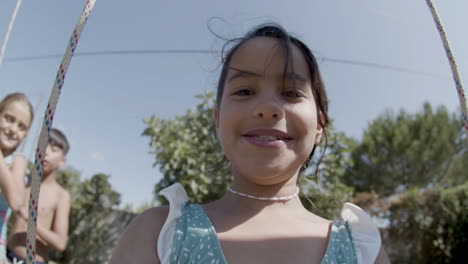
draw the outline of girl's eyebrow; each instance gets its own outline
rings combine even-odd
[[[307,78],[297,73],[293,72],[289,72],[286,74],[286,78],[291,79],[299,80],[302,81],[306,82],[307,80]]]
[[[255,73],[243,70],[236,69],[234,68],[230,68],[235,71],[237,72],[234,74],[228,79],[228,83],[232,81],[234,79],[242,77],[263,77],[262,75]]]
[[[263,75],[256,73],[244,70],[237,69],[233,68],[231,68],[231,70],[236,71],[228,80],[228,83],[237,78],[246,77],[263,77]],[[298,80],[300,81],[307,82],[308,80],[307,78],[302,75],[295,72],[290,72],[286,73],[286,79]]]

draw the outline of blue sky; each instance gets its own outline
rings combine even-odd
[[[79,42],[77,52],[172,49],[220,49],[223,43],[208,30],[208,26],[223,37],[236,37],[262,22],[276,21],[306,42],[318,57],[330,100],[330,114],[337,128],[358,139],[369,122],[388,108],[396,110],[402,108],[411,111],[420,110],[425,100],[435,105],[445,105],[449,110],[456,111],[459,105],[450,70],[439,36],[425,1],[396,0],[392,1],[358,0],[291,0],[287,1],[255,0],[221,1],[97,0],[95,8],[89,19]],[[82,172],[85,179],[98,172],[110,174],[112,186],[122,194],[122,204],[131,203],[135,205],[151,200],[154,185],[161,177],[157,168],[153,168],[154,157],[150,154],[149,139],[141,136],[144,127],[143,118],[153,115],[163,118],[170,118],[197,104],[194,95],[214,90],[217,78],[219,58],[212,54],[135,54],[131,55],[77,56],[72,59],[53,124],[65,132],[71,144],[68,163]],[[16,91],[25,92],[34,104],[43,99],[30,134],[36,133],[62,57],[38,60],[14,60],[22,57],[63,54],[86,0],[65,1],[61,0],[35,1],[24,0],[12,31],[4,62],[0,67],[0,96]],[[444,24],[463,77],[468,76],[468,37],[466,33],[468,2],[464,0],[435,1]],[[427,74],[420,74],[338,63],[320,58],[352,60],[410,69]],[[0,2],[0,36],[3,40],[16,0],[5,0]],[[33,141],[30,136],[27,152]]]

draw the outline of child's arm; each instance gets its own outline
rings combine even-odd
[[[69,216],[71,200],[70,195],[67,191],[63,191],[60,198],[58,196],[58,205],[54,217],[52,231],[39,225],[37,227],[37,233],[46,243],[46,245],[60,252],[65,250],[68,238]]]
[[[4,197],[10,208],[14,211],[18,211],[24,203],[25,195],[25,187],[24,178],[26,171],[26,161],[23,155],[16,155],[13,159],[10,169],[8,166],[3,155],[2,151],[0,151],[0,187]]]
[[[158,207],[149,209],[136,217],[128,226],[119,240],[118,244],[114,250],[109,264],[140,263],[152,263],[159,264],[160,262],[157,252],[157,242],[160,231],[167,217],[169,209],[168,207]]]

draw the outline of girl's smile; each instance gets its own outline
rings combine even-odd
[[[292,139],[288,134],[280,130],[272,129],[257,129],[250,131],[242,136],[249,142],[259,147],[276,148],[284,147],[287,143],[291,141]]]

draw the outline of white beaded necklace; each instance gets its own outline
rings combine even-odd
[[[298,196],[299,192],[299,188],[297,186],[296,192],[293,194],[288,196],[278,197],[260,197],[238,192],[234,190],[229,187],[227,187],[227,190],[234,194],[244,197],[252,199],[260,200],[275,201],[286,201],[290,200],[295,197]]]

